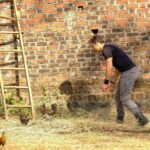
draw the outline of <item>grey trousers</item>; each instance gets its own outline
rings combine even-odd
[[[139,75],[139,71],[137,66],[135,67],[134,67],[129,70],[122,73],[120,79],[116,93],[115,100],[116,100],[117,112],[117,116],[118,118],[122,118],[123,120],[124,116],[124,106],[128,108],[133,114],[134,116],[140,112],[140,111],[137,105],[131,100],[131,96],[132,90],[134,86],[135,82]]]

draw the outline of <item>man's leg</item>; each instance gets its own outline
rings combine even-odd
[[[145,125],[148,121],[148,120],[140,111],[138,107],[131,99],[131,93],[135,82],[138,77],[138,70],[135,66],[134,68],[129,70],[129,71],[124,72],[121,76],[119,88],[120,88],[120,99],[123,105],[125,105],[134,115],[138,120],[140,125]]]
[[[124,120],[124,107],[121,101],[120,101],[120,88],[119,88],[120,86],[118,85],[118,87],[116,92],[116,95],[115,94],[116,108],[117,108],[117,121],[118,123],[123,123],[123,120]],[[120,84],[120,83],[119,83]]]

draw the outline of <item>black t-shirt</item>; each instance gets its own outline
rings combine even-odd
[[[121,72],[127,71],[128,70],[136,66],[133,62],[127,55],[124,51],[123,53],[123,50],[116,46],[115,45],[105,44],[103,50],[103,52],[102,52],[105,59],[111,58],[112,56],[113,60],[113,66]]]

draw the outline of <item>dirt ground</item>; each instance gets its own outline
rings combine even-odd
[[[26,126],[21,125],[19,119],[11,117],[10,120],[6,121],[0,118],[0,132],[5,129],[7,136],[7,143],[3,149],[6,150],[150,150],[150,126],[149,124],[144,127],[137,126],[137,123],[133,116],[128,111],[124,124],[117,124],[115,121],[115,117],[114,113],[109,113],[105,112],[108,117],[101,117],[101,114],[97,114],[93,112],[84,116],[73,117],[61,118],[55,118],[51,120],[47,120],[43,118],[38,118],[34,121],[30,121],[28,125]],[[146,114],[147,115],[150,119],[150,114]]]

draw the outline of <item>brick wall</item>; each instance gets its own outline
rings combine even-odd
[[[41,88],[45,86],[49,87],[62,85],[68,88],[68,83],[71,83],[72,95],[74,92],[74,99],[82,100],[83,99],[100,99],[102,98],[107,99],[113,96],[112,94],[105,94],[100,91],[100,85],[103,81],[104,75],[103,58],[99,55],[95,54],[93,50],[88,46],[88,41],[91,36],[91,29],[95,28],[99,30],[99,34],[104,36],[105,42],[116,44],[123,48],[134,61],[141,68],[141,72],[144,79],[149,80],[150,78],[150,12],[149,14],[150,6],[148,0],[94,0],[56,0],[20,0],[18,4],[20,11],[21,26],[24,33],[23,37],[24,37],[25,46],[33,94],[36,97],[42,94]],[[147,95],[143,89],[143,88],[137,88],[134,93],[135,98],[143,99],[149,96],[147,91]],[[0,3],[1,13],[11,15],[10,7],[8,7],[9,3],[6,4]],[[5,42],[13,37],[9,35],[4,37],[0,35],[1,42]],[[6,62],[12,59],[2,57]],[[1,29],[7,29],[8,27],[4,26],[0,26]],[[5,48],[13,45],[5,44]],[[64,92],[68,92],[68,90]]]

